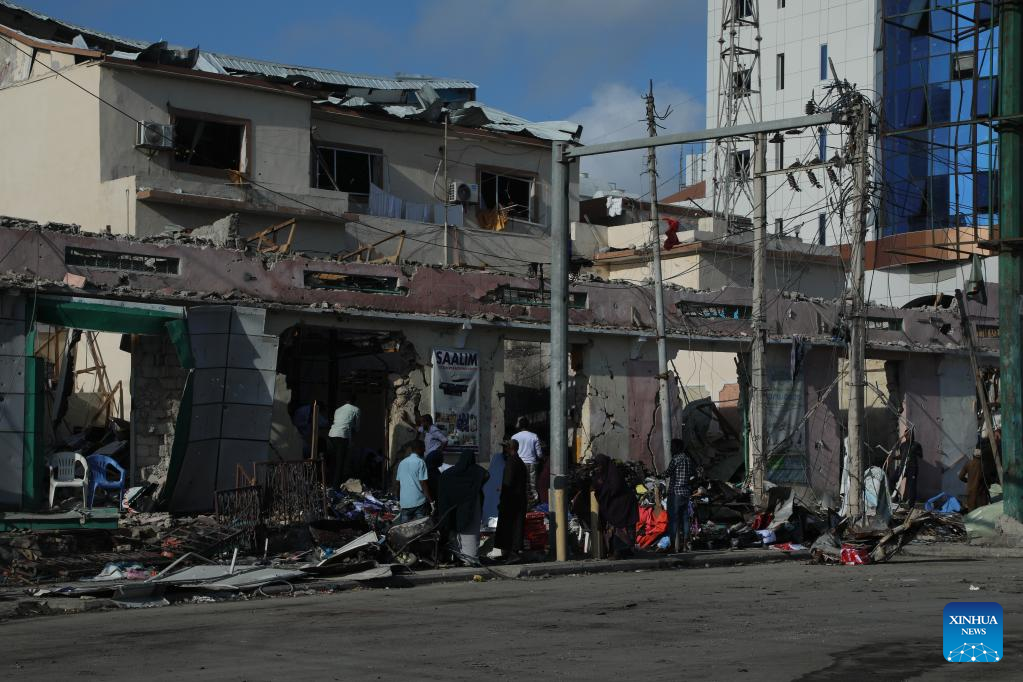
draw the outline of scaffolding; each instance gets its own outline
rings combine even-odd
[[[758,0],[724,0],[722,4],[721,28],[718,41],[720,48],[720,61],[718,89],[717,129],[762,121],[759,5]],[[714,150],[713,213],[726,219],[729,233],[739,231],[736,208],[740,204],[752,206],[753,201],[751,185],[752,157],[749,142],[733,136],[716,141]]]

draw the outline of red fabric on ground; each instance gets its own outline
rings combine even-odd
[[[665,510],[653,507],[639,507],[639,519],[636,526],[637,536],[637,547],[646,548],[655,544],[668,530],[668,515]]]

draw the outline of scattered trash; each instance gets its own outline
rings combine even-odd
[[[972,591],[979,591],[981,588],[977,586],[971,584],[969,587],[969,590]]]

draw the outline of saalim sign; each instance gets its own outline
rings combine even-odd
[[[449,440],[447,452],[459,452],[467,449],[479,454],[479,396],[480,360],[478,351],[463,349],[449,349],[439,348],[432,351],[432,410],[435,424],[447,434]]]

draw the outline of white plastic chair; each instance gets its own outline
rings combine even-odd
[[[83,507],[86,507],[87,484],[89,473],[88,463],[85,457],[77,452],[56,452],[48,457],[48,463],[50,474],[49,507],[53,508],[55,490],[60,487],[78,487],[82,489]],[[76,470],[78,463],[82,468],[82,476],[78,477]]]

